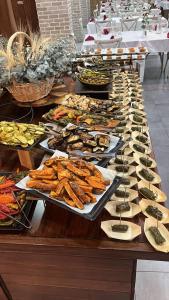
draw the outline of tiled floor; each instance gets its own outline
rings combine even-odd
[[[167,194],[169,199],[169,79],[160,78],[160,68],[158,56],[149,57],[146,63],[146,68],[144,84],[144,89],[145,109],[147,113],[153,147],[158,165],[158,169],[162,179],[162,188]],[[136,294],[135,300],[169,300],[169,262],[138,261],[136,283]],[[169,207],[169,200],[168,204]]]

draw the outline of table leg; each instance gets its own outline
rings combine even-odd
[[[16,151],[18,152],[19,160],[20,160],[20,164],[24,167],[29,169],[33,169],[34,167],[34,162],[31,156],[31,151],[20,150]]]
[[[163,70],[165,76],[166,74],[166,70],[169,58],[169,52],[164,52],[164,69]],[[165,77],[168,77],[168,73],[167,76]]]
[[[3,292],[6,297],[7,300],[13,300],[13,299],[4,281],[2,277],[0,275],[0,288],[1,288]]]
[[[144,80],[144,76],[145,68],[145,59],[141,61],[139,61],[137,62],[139,66],[139,72],[141,84]]]

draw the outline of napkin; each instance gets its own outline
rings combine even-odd
[[[88,38],[85,39],[85,41],[90,41],[94,40],[94,37],[90,35],[86,37]]]
[[[95,22],[95,20],[93,16],[89,21],[90,22]]]
[[[105,35],[109,34],[110,30],[111,29],[105,28],[103,30],[103,34]]]

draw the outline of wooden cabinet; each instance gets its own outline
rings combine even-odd
[[[63,248],[61,249],[56,247],[54,253],[50,253],[52,250],[45,248],[39,252],[38,248],[34,248],[34,252],[20,251],[13,253],[1,253],[0,259],[1,271],[3,277],[11,293],[14,300],[67,300],[79,299],[83,300],[109,300],[113,299],[120,300],[131,300],[132,288],[131,285],[134,265],[132,260],[121,260],[113,259],[113,255],[104,255],[104,251],[100,253],[96,250],[94,257],[91,255],[90,251],[83,253],[83,251],[76,251],[69,256],[67,249]]]

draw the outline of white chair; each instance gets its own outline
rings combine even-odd
[[[138,17],[133,19],[132,18],[124,19],[122,17],[121,22],[121,27],[122,31],[136,31],[137,29],[138,18],[139,19]]]
[[[116,39],[107,41],[105,40],[106,41],[101,40],[97,39],[99,40],[95,40],[95,42],[98,48],[106,49],[108,45],[108,48],[120,48],[120,43],[121,45],[122,38],[116,38]],[[105,46],[106,44],[106,48]]]
[[[158,16],[161,12],[161,10],[157,8],[155,9],[151,9],[150,12],[153,16]]]
[[[97,34],[101,34],[105,28],[110,30],[111,32],[112,28],[112,24],[111,21],[97,21],[95,22],[96,26],[96,32]]]
[[[93,11],[93,15],[95,19],[98,17],[98,9],[96,9]]]

